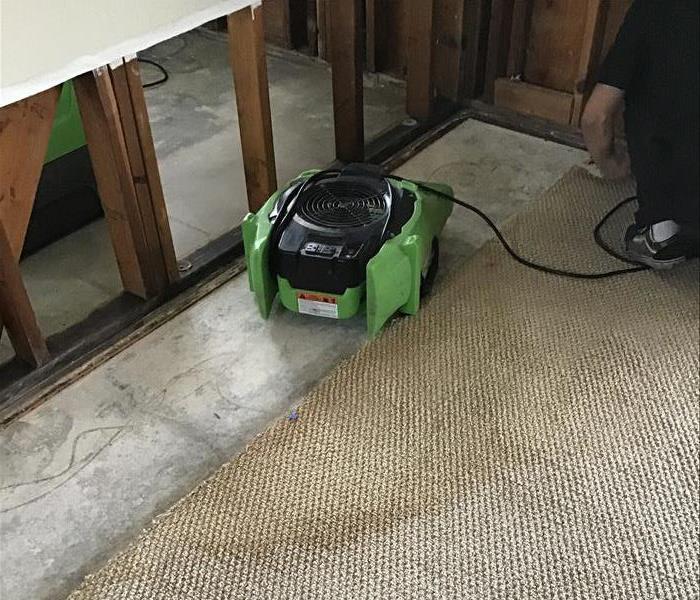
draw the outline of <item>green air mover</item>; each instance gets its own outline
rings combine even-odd
[[[23,249],[24,257],[69,234],[101,216],[102,212],[76,99],[72,84],[68,82],[63,85],[57,106],[50,138]]]
[[[57,105],[50,138],[45,159],[45,163],[51,162],[73,151],[85,146],[86,142],[76,98],[72,83],[70,81],[63,84],[60,96]]]
[[[438,237],[452,210],[452,204],[430,192],[430,188],[445,194],[453,193],[448,186],[437,184],[417,184],[387,178],[370,165],[350,165],[341,170],[305,172],[286,188],[275,193],[256,214],[248,214],[242,225],[249,281],[262,316],[267,318],[278,293],[282,305],[291,311],[338,319],[350,318],[365,308],[369,335],[375,335],[395,312],[414,314],[418,311],[421,297],[431,284],[438,266]]]

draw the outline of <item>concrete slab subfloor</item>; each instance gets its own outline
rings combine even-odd
[[[241,451],[249,440],[274,420],[284,417],[322,376],[366,341],[363,318],[339,322],[293,314],[277,308],[268,322],[260,320],[244,276],[239,276],[68,388],[0,432],[0,512],[0,596],[5,600],[62,598],[88,573],[125,545],[160,512],[172,504],[224,462]],[[411,159],[397,171],[403,176],[444,181],[454,186],[457,195],[480,206],[501,223],[527,205],[571,167],[586,160],[583,152],[470,120]],[[456,209],[442,237],[443,272],[456,268],[490,236],[487,229],[466,212]]]
[[[248,210],[232,75],[228,61],[226,36],[200,28],[151,48],[141,55],[163,65],[170,75],[165,84],[145,90],[176,254],[182,258],[238,225]],[[42,331],[48,336],[80,321],[98,307],[121,293],[121,284],[106,224],[100,219],[22,261],[21,268]],[[291,52],[268,48],[268,73],[277,169],[280,185],[307,169],[323,167],[335,158],[330,65],[313,58]],[[368,75],[365,79],[365,134],[370,139],[404,119],[405,85],[385,77]],[[7,335],[0,335],[0,363],[14,356]],[[144,84],[161,76],[151,65],[143,64],[141,68]]]

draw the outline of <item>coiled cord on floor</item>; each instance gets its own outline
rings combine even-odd
[[[137,59],[139,63],[150,65],[159,70],[161,74],[161,77],[153,81],[147,82],[142,84],[142,88],[148,88],[163,84],[169,80],[169,74],[167,70],[159,63],[153,60],[147,59],[142,57],[138,57]]]
[[[411,183],[431,194],[435,195],[462,207],[477,215],[487,224],[494,233],[503,247],[514,260],[526,267],[545,273],[569,278],[593,280],[607,278],[649,270],[649,267],[635,263],[617,252],[603,241],[600,232],[608,220],[622,207],[636,199],[636,197],[627,198],[620,202],[605,215],[594,229],[594,238],[596,242],[606,253],[621,261],[635,266],[596,273],[585,273],[556,268],[534,262],[519,255],[511,246],[493,220],[480,209],[473,205],[448,194],[439,191],[427,185],[394,175],[388,175],[388,177],[397,181]]]

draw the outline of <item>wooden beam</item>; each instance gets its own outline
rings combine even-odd
[[[158,293],[161,278],[149,252],[146,235],[141,217],[117,101],[107,66],[93,72],[84,74],[73,80],[100,197],[102,203],[122,281],[125,290],[142,298],[148,298]]]
[[[3,224],[0,221],[0,317],[6,328],[11,342],[17,356],[32,366],[39,367],[49,361],[49,355],[45,341],[39,329],[33,309],[22,279],[17,259]]]
[[[110,76],[119,113],[120,123],[124,139],[125,148],[138,211],[138,219],[143,232],[144,246],[148,262],[153,273],[153,287],[161,290],[167,285],[167,281],[161,258],[159,247],[159,241],[153,212],[149,209],[151,202],[151,198],[132,104],[130,92],[123,61],[119,61],[109,67]]]
[[[461,98],[463,100],[476,98],[483,93],[489,26],[489,12],[488,8],[490,0],[465,0],[465,12],[464,39],[463,43],[464,49],[463,82]]]
[[[408,48],[410,17],[410,4],[408,0],[374,0],[372,7],[366,4],[367,17],[373,20],[374,33],[373,38],[373,47],[368,46],[366,59],[368,66],[373,59],[374,65],[374,70],[391,75],[405,81],[407,77],[408,65]]]
[[[434,0],[409,0],[409,22],[407,68],[407,114],[419,120],[428,120],[432,114],[435,94],[433,65],[435,42]]]
[[[493,101],[495,88],[495,81],[506,74],[507,70],[514,5],[514,0],[492,0],[491,9],[491,16],[489,25],[488,46],[485,69],[484,97],[488,101]]]
[[[339,160],[346,162],[360,162],[364,160],[364,117],[363,113],[362,0],[344,0],[340,2],[327,3],[326,10],[330,12],[331,29],[330,34],[336,155]]]
[[[330,62],[331,56],[330,40],[331,36],[331,25],[330,21],[331,15],[331,0],[317,0],[317,16],[318,38],[318,56],[323,60]]]
[[[288,49],[297,49],[307,45],[309,36],[307,15],[308,5],[308,0],[266,0],[262,3],[265,26],[265,38],[268,43]],[[315,20],[316,7],[314,1],[313,10]]]
[[[544,118],[562,124],[569,124],[573,106],[573,95],[571,94],[506,78],[496,79],[495,86],[494,103],[498,106],[518,112],[522,114]]]
[[[588,0],[559,0],[555,1],[537,0],[534,4],[529,33],[528,34],[527,61],[524,67],[523,79],[529,83],[552,89],[573,93],[575,87],[588,7]]]
[[[0,108],[0,221],[4,226],[14,257],[18,260],[21,253],[35,197],[45,158],[57,102],[60,92],[60,85],[31,97]]]
[[[233,74],[245,174],[248,193],[248,203],[251,211],[257,211],[274,192],[277,186],[265,49],[263,18],[262,6],[244,8],[228,16],[229,42],[229,55]]]
[[[13,256],[17,262],[20,258],[51,133],[57,103],[61,88],[57,86],[31,97],[0,108],[0,222],[4,227]],[[0,314],[0,335],[2,334],[3,320]]]
[[[508,77],[522,78],[526,59],[528,36],[532,14],[533,4],[533,0],[514,0],[511,30],[506,73]]]
[[[317,0],[306,0],[307,2],[306,18],[307,36],[307,53],[312,56],[317,56],[319,52],[319,32],[318,21]]]
[[[265,39],[272,44],[289,49],[293,47],[292,41],[291,24],[290,18],[291,14],[290,0],[266,0],[262,5],[265,22]]]
[[[433,52],[434,56],[432,61],[434,73],[433,80],[435,91],[437,95],[456,103],[461,100],[464,77],[463,67],[464,53],[464,41],[466,0],[442,0],[434,4],[434,41]]]
[[[571,119],[571,124],[578,127],[580,122],[587,97],[591,90],[602,49],[605,36],[607,11],[609,3],[602,0],[588,0],[588,8],[586,14],[586,19],[574,93],[574,104]]]
[[[369,72],[377,72],[377,36],[381,34],[381,18],[379,12],[382,4],[377,0],[365,0],[365,28],[366,32],[365,49],[365,59],[366,67]]]
[[[120,116],[130,163],[131,175],[137,195],[141,217],[152,262],[155,266],[159,288],[163,289],[168,285],[179,280],[179,273],[158,165],[138,63],[135,58],[123,61],[123,66],[116,66],[110,69],[112,81],[119,106]]]
[[[430,2],[423,0],[404,0],[402,4],[407,15],[407,32],[403,44],[406,48],[407,77],[409,102],[414,89],[422,96],[415,102],[418,108],[409,110],[423,119],[434,111],[433,102],[437,96],[459,104],[481,90],[484,71],[488,8],[489,0],[442,0]],[[382,40],[381,27],[378,27],[377,39]],[[395,18],[393,12],[388,18]]]

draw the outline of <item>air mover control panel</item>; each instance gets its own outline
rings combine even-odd
[[[328,245],[323,243],[313,242],[309,242],[301,249],[301,254],[306,257],[319,258],[334,259],[339,258],[341,254],[347,258],[351,258],[355,256],[355,252],[351,250],[344,253],[345,248],[341,245]]]
[[[432,259],[437,244],[436,239],[452,209],[450,204],[409,182],[392,180],[368,165],[351,165],[341,170],[310,172],[304,174],[270,199],[258,213],[247,216],[243,224],[244,242],[251,286],[264,316],[268,316],[273,299],[278,293],[283,306],[297,312],[340,319],[352,316],[366,303],[370,331],[374,334],[397,309],[411,314],[418,309],[421,284],[426,262]]]

